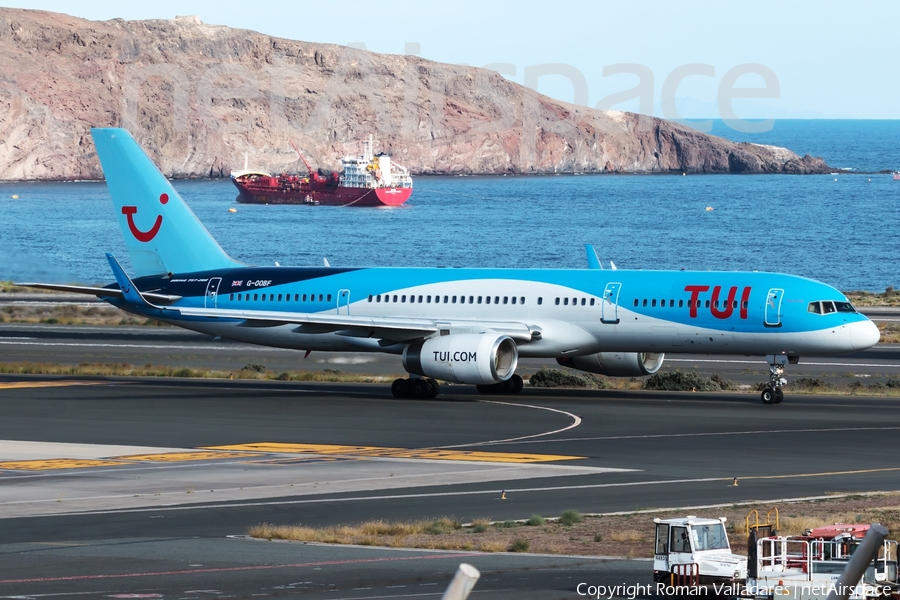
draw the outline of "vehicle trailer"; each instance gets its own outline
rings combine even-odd
[[[748,543],[749,558],[746,591],[749,596],[759,599],[800,600],[824,600],[841,575],[871,526],[867,524],[836,524],[831,526],[808,530],[797,536],[767,536],[756,539],[756,531],[751,531]],[[898,577],[898,543],[893,540],[884,540],[871,564],[849,595],[850,600],[900,599],[900,581]]]

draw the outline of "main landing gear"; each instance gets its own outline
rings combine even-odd
[[[508,380],[493,384],[481,385],[476,385],[476,389],[483,394],[517,394],[522,391],[524,383],[522,377],[517,374],[513,374]]]
[[[789,361],[788,355],[767,355],[767,360],[770,372],[769,381],[767,385],[763,390],[761,394],[761,399],[764,404],[778,404],[782,402],[784,398],[784,391],[780,388],[788,382],[782,377],[785,366]]]
[[[391,386],[391,392],[395,398],[415,398],[419,399],[432,398],[436,397],[440,391],[438,382],[434,379],[417,377],[408,379],[399,378],[394,381]]]

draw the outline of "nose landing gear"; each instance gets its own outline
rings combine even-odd
[[[788,382],[782,377],[785,366],[789,361],[789,356],[783,355],[767,355],[767,360],[769,367],[770,374],[768,383],[761,393],[761,399],[764,404],[778,404],[782,402],[784,398],[784,391],[780,388]]]

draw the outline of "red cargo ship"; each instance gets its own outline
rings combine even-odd
[[[304,157],[297,151],[307,168],[308,174],[304,176],[283,173],[279,175],[245,169],[231,172],[231,180],[239,191],[238,202],[258,204],[296,204],[344,206],[399,206],[408,200],[412,192],[412,180],[406,168],[392,162],[390,155],[383,153],[373,155],[373,142],[371,136],[364,146],[363,155],[356,157],[345,156],[341,161],[342,167],[340,172],[314,172]]]

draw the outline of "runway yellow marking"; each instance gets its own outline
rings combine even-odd
[[[104,381],[64,381],[40,381],[4,382],[0,382],[0,390],[5,389],[41,388],[50,387],[63,387],[70,386],[93,385],[99,385],[109,383]]]
[[[94,467],[117,466],[125,465],[129,463],[116,460],[88,459],[47,459],[15,461],[0,462],[0,470],[10,470],[39,471],[63,469],[70,469]]]
[[[243,458],[247,457],[258,456],[258,453],[244,452],[202,451],[189,451],[187,452],[178,452],[166,453],[117,456],[112,458],[119,460],[157,462],[178,462],[233,458]]]
[[[414,449],[345,445],[307,444],[273,443],[252,443],[245,444],[207,447],[212,450],[253,451],[273,453],[331,455],[378,458],[398,458],[511,463],[535,463],[584,459],[584,456],[492,452],[431,449]]]

